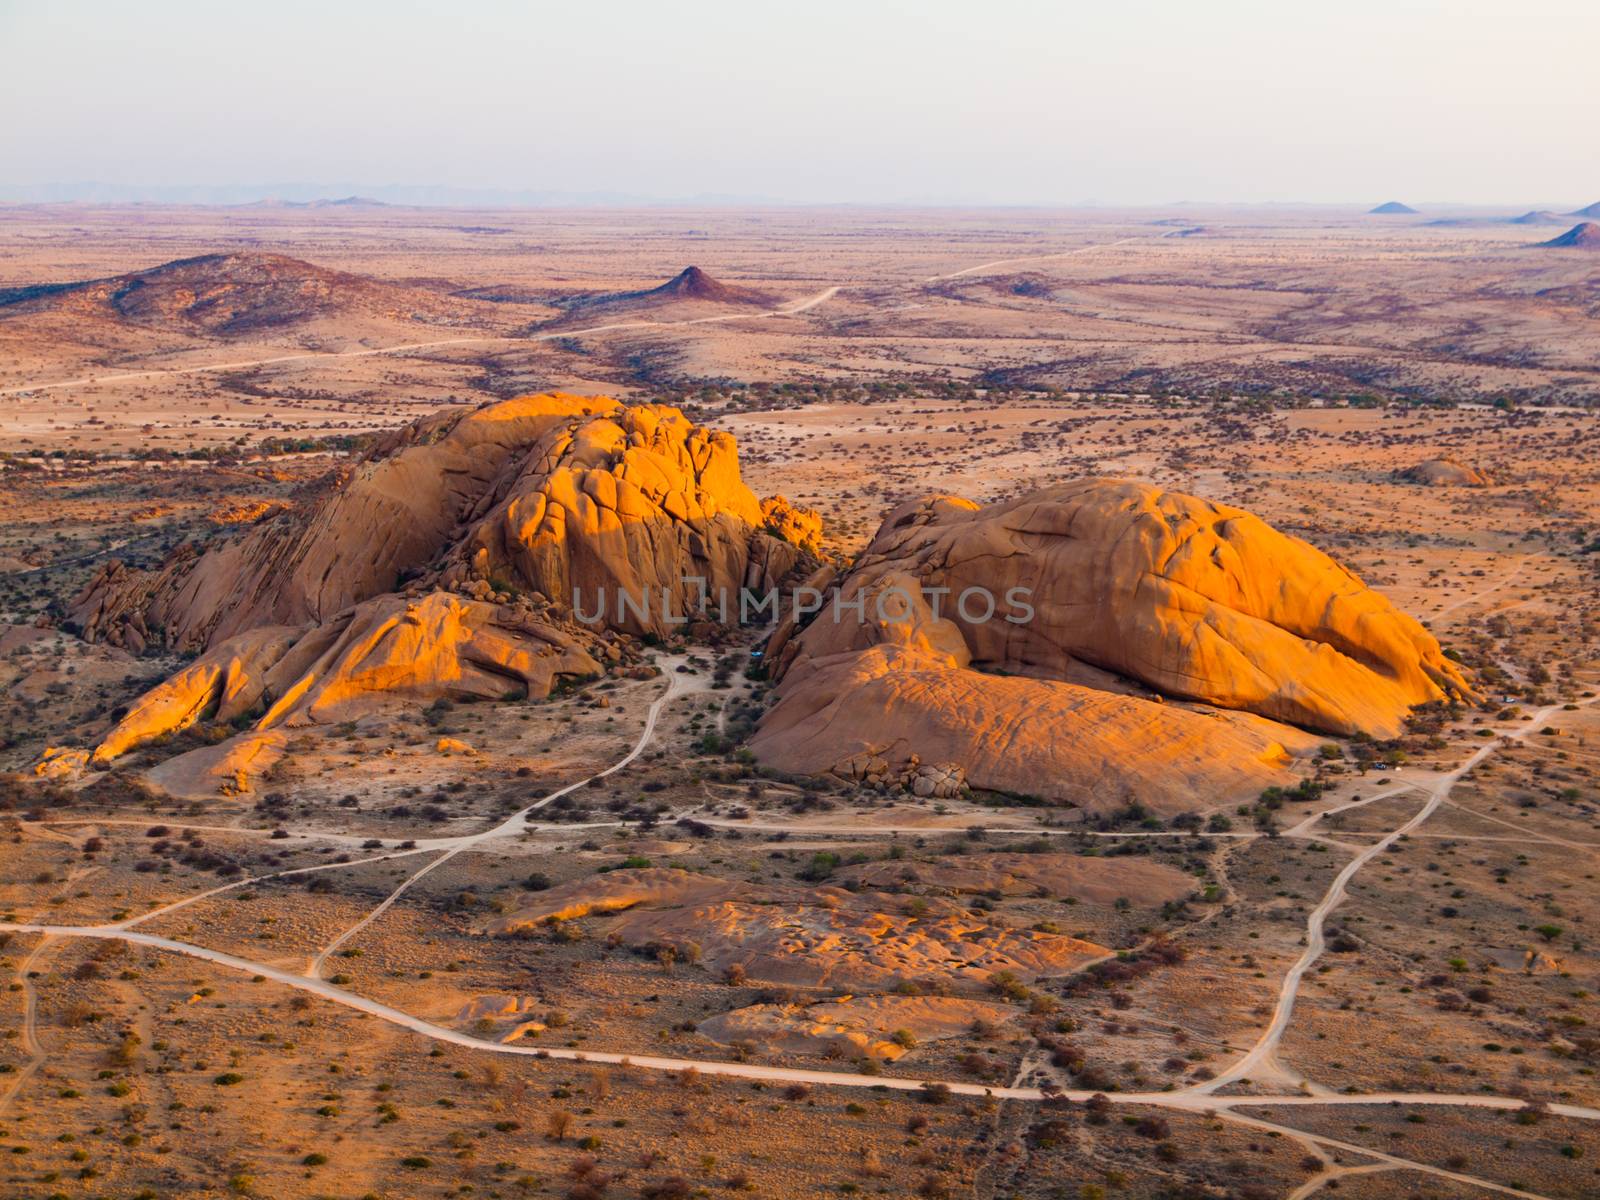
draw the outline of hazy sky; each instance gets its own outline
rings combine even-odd
[[[1526,8],[1500,0],[820,0],[578,0],[513,2],[73,0],[0,0],[0,187],[87,179],[127,184],[399,183],[675,196],[721,193],[804,201],[1110,202],[1447,200],[1484,203],[1589,202],[1600,198],[1600,2],[1554,0]]]

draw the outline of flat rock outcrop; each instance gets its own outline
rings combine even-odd
[[[489,923],[483,931],[492,935],[530,933],[549,923],[597,917],[599,934],[640,951],[671,949],[681,961],[694,961],[717,974],[737,966],[752,982],[885,991],[902,982],[939,974],[977,985],[1006,970],[1025,980],[1070,973],[1111,953],[1103,947],[1071,937],[1019,928],[948,904],[921,917],[895,912],[895,898],[834,888],[769,887],[674,869],[644,868],[611,872],[567,883],[538,894],[518,911]]]
[[[759,758],[780,769],[813,773],[840,768],[862,753],[904,762],[914,755],[958,764],[972,786],[1041,796],[1103,810],[1135,799],[1167,812],[1198,809],[1287,781],[1293,756],[1310,748],[1305,730],[1392,737],[1413,705],[1471,693],[1466,679],[1426,630],[1327,556],[1240,510],[1128,481],[1093,479],[1056,487],[985,508],[947,497],[907,504],[889,515],[855,567],[808,625],[781,627],[767,648],[778,694],[752,745]]]
[[[539,893],[513,912],[490,922],[485,931],[494,936],[531,930],[545,923],[580,919],[588,916],[625,911],[637,906],[658,907],[694,904],[744,893],[740,885],[715,877],[673,868],[627,868],[557,886]]]
[[[1015,928],[970,912],[917,917],[869,908],[834,897],[832,903],[780,903],[731,900],[667,909],[633,908],[616,920],[608,932],[632,947],[668,946],[718,974],[736,966],[751,980],[767,983],[877,991],[889,990],[899,983],[936,976],[971,985],[984,985],[1002,971],[1025,981],[1071,973],[1111,953],[1103,947],[1069,936]]]
[[[995,1026],[1011,1021],[1020,1010],[1004,1004],[957,997],[929,996],[848,997],[811,1004],[757,1004],[712,1017],[700,1023],[697,1032],[722,1044],[750,1042],[767,1052],[819,1055],[825,1057],[870,1057],[886,1061],[895,1061],[919,1044],[969,1034],[976,1024]]]

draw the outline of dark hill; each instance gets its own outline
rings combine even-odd
[[[1539,244],[1543,248],[1570,248],[1600,251],[1600,223],[1587,221],[1578,224],[1556,238]]]
[[[1369,211],[1370,214],[1379,215],[1400,215],[1409,214],[1414,215],[1419,211],[1399,201],[1391,201],[1379,205]]]
[[[590,293],[571,297],[562,303],[569,311],[626,310],[653,307],[660,304],[682,301],[693,301],[732,306],[771,308],[777,303],[776,298],[757,290],[720,281],[695,266],[689,266],[673,278],[655,288],[613,293]]]
[[[764,293],[751,289],[718,281],[695,266],[689,266],[668,282],[644,294],[666,297],[701,300],[727,304],[770,305],[773,300]]]

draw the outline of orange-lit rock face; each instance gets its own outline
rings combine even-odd
[[[940,501],[903,507],[888,517],[844,589],[868,588],[891,570],[949,590],[952,600],[973,586],[1001,596],[1015,586],[1028,589],[1033,616],[1022,622],[968,620],[951,601],[945,606],[978,668],[1062,679],[1071,663],[1086,663],[1171,696],[1231,708],[1330,733],[1393,735],[1411,706],[1470,690],[1459,669],[1418,623],[1325,554],[1237,509],[1131,482],[1088,479],[980,510]]]
[[[607,631],[667,634],[698,614],[738,619],[740,587],[769,590],[801,560],[801,546],[767,532],[763,507],[742,483],[733,438],[695,425],[670,406],[628,407],[606,398],[543,394],[419,420],[388,437],[318,499],[200,552],[181,552],[155,573],[112,565],[99,574],[73,606],[85,634],[139,651],[152,643],[205,651],[200,658],[142,698],[87,759],[104,764],[137,746],[204,720],[228,722],[259,713],[255,731],[357,719],[380,704],[547,695],[557,680],[601,673],[592,651],[616,661]],[[173,769],[172,778],[245,787],[252,768],[282,751],[279,743],[259,737]],[[85,766],[83,754],[63,749],[39,763],[40,774],[69,775]],[[808,512],[772,502],[803,533]]]
[[[778,688],[779,703],[766,715],[751,746],[761,760],[781,770],[810,773],[833,770],[856,754],[870,753],[900,764],[913,755],[943,758],[961,766],[972,786],[1065,802],[1095,811],[1107,811],[1137,801],[1165,814],[1196,810],[1291,782],[1291,749],[1283,741],[1296,733],[1240,714],[1209,714],[1058,680],[990,675],[970,668],[961,656],[887,642],[862,650],[807,657],[804,646]],[[913,639],[927,644],[960,639],[955,623],[926,617]]]
[[[421,705],[438,699],[499,699],[547,695],[560,679],[598,675],[602,668],[569,633],[520,611],[437,592],[415,600],[393,595],[377,597],[306,631],[271,625],[228,639],[143,696],[90,754],[89,762],[108,763],[132,749],[205,720],[224,724],[253,715],[250,730],[217,746],[191,752],[159,767],[152,781],[184,794],[205,790],[204,780],[215,780],[216,790],[241,791],[281,754],[284,739],[273,730],[355,719],[387,704]]]
[[[1424,629],[1327,556],[1242,511],[1128,482],[1089,479],[986,508],[946,498],[906,505],[889,516],[831,604],[801,632],[780,629],[771,649],[782,682],[753,746],[762,759],[785,770],[823,771],[858,753],[945,760],[962,767],[974,786],[1039,795],[1104,810],[1134,799],[1168,812],[1202,809],[1287,781],[1293,753],[1308,751],[1311,740],[1292,726],[1335,733],[1395,734],[1413,705],[1471,691],[1461,673]],[[1232,713],[1162,703],[1163,697],[1192,701]],[[845,604],[864,599],[868,620],[857,620]]]
[[[72,616],[87,637],[139,649],[152,642],[196,650],[265,624],[294,625],[325,621],[349,606],[399,588],[403,581],[514,588],[539,593],[566,608],[578,597],[588,613],[602,594],[609,603],[603,624],[637,633],[670,631],[669,617],[698,606],[702,590],[735,594],[741,585],[766,586],[796,563],[799,551],[763,534],[763,508],[741,480],[734,439],[696,425],[667,406],[628,407],[608,398],[541,394],[426,418],[397,431],[354,466],[329,493],[295,512],[265,521],[199,555],[184,552],[153,574],[112,565],[95,578],[73,605]],[[636,601],[618,620],[622,593]]]
[[[822,516],[813,509],[793,504],[781,494],[764,499],[761,504],[761,512],[764,525],[770,532],[795,545],[815,551],[820,548],[823,529]]]
[[[697,427],[674,408],[651,405],[621,408],[551,430],[485,496],[476,519],[451,556],[457,570],[514,581],[594,616],[603,604],[603,623],[635,633],[665,633],[671,628],[662,601],[679,617],[699,609],[701,585],[710,596],[726,595],[737,612],[738,589],[745,584],[752,532],[763,524],[760,504],[740,479],[736,445],[729,435]],[[622,595],[644,603],[625,607]]]

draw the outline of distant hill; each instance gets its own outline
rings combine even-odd
[[[1600,223],[1585,220],[1554,239],[1538,244],[1545,248],[1568,248],[1600,251]]]
[[[1531,210],[1518,216],[1494,216],[1441,218],[1428,221],[1426,225],[1430,227],[1480,227],[1507,225],[1529,226],[1534,225],[1556,225],[1568,223],[1570,217],[1547,210]]]
[[[389,283],[326,268],[284,256],[261,253],[208,254],[169,262],[153,268],[97,280],[0,289],[0,318],[7,319],[30,313],[59,313],[81,320],[100,319],[144,327],[228,337],[297,324],[314,318],[359,313],[389,318],[436,320],[457,304],[425,289]]]
[[[1592,219],[1600,219],[1600,202],[1596,202],[1574,211],[1566,215]]]
[[[1373,215],[1414,215],[1419,211],[1399,201],[1391,201],[1379,205],[1368,211]]]
[[[592,293],[572,297],[562,305],[570,311],[617,310],[634,310],[682,301],[692,301],[730,306],[771,308],[778,302],[776,298],[762,291],[719,281],[696,266],[689,266],[667,282],[653,288],[613,293]]]
[[[307,201],[286,200],[277,198],[269,198],[251,203],[244,207],[257,207],[303,209],[348,208],[362,209],[393,207],[389,203],[368,197],[352,195],[333,199],[315,199]]]

